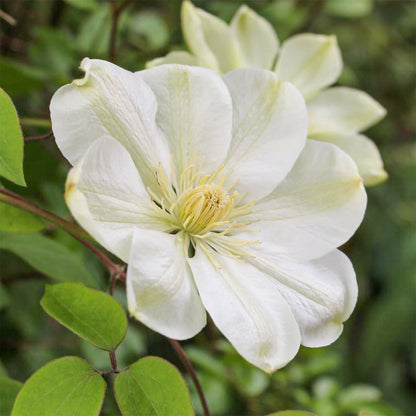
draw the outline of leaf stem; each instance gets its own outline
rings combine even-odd
[[[196,372],[193,367],[185,352],[181,346],[179,342],[173,339],[167,338],[170,343],[176,351],[178,355],[182,361],[191,377],[197,390],[204,412],[204,416],[211,416],[208,407],[207,402],[204,395],[202,387],[198,378]]]

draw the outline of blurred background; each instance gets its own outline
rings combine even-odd
[[[416,363],[415,347],[416,207],[415,189],[416,171],[415,122],[416,2],[403,0],[265,0],[251,1],[193,1],[198,6],[228,21],[241,4],[246,3],[273,24],[281,42],[294,33],[306,31],[336,35],[343,54],[344,68],[339,84],[365,90],[388,110],[387,118],[366,133],[379,147],[390,177],[384,184],[368,189],[369,201],[366,217],[359,231],[343,249],[351,258],[357,272],[360,291],[358,304],[340,339],[330,347],[319,349],[303,349],[293,362],[270,377],[242,360],[212,325],[191,341],[185,343],[186,349],[200,376],[213,416],[262,415],[281,409],[296,408],[313,411],[322,416],[355,416],[360,409],[367,409],[378,415],[416,415],[415,399]],[[108,368],[107,354],[88,345],[46,316],[39,304],[46,282],[69,279],[62,270],[74,273],[87,284],[106,289],[108,276],[96,259],[80,245],[60,230],[33,219],[28,219],[32,234],[23,234],[0,220],[1,284],[1,373],[22,381],[51,359],[70,354],[82,354],[98,369]],[[1,28],[0,85],[13,99],[20,117],[25,137],[50,132],[48,105],[53,92],[62,85],[81,75],[77,68],[82,57],[108,59],[112,14],[111,2],[96,0],[2,0]],[[185,49],[180,28],[180,0],[137,0],[130,3],[121,14],[118,27],[116,49],[116,63],[132,71],[144,68],[146,61],[165,54],[172,49]],[[57,214],[70,218],[63,199],[64,182],[69,166],[60,154],[53,139],[25,143],[24,167],[28,188],[20,188],[4,180],[4,185]],[[121,365],[127,365],[145,354],[161,355],[183,368],[164,338],[131,321],[127,339],[118,352]],[[53,249],[72,260],[54,272],[47,263],[39,264],[43,250]],[[102,415],[119,415],[119,411],[111,400],[106,400]],[[117,297],[124,303],[124,291],[120,285]],[[194,396],[195,407],[200,411],[198,398]]]

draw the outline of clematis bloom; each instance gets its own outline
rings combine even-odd
[[[210,68],[222,74],[234,69],[244,67],[262,68],[275,71],[281,80],[289,81],[298,87],[307,102],[309,120],[308,131],[308,138],[333,143],[349,154],[355,161],[366,186],[376,185],[387,178],[379,151],[374,142],[360,133],[382,119],[386,113],[385,109],[365,92],[356,89],[344,87],[327,88],[336,82],[342,71],[342,58],[335,36],[330,36],[307,33],[296,35],[286,40],[279,50],[279,41],[270,23],[246,6],[240,6],[229,26],[217,17],[193,6],[191,2],[183,1],[181,14],[182,28],[185,40],[192,54],[182,51],[175,51],[162,58],[158,58],[148,63],[148,67],[169,63],[180,63]]]
[[[295,356],[301,343],[313,347],[326,345],[337,339],[356,302],[357,288],[354,270],[347,257],[335,248],[350,238],[362,220],[366,204],[366,194],[356,167],[351,158],[332,144],[310,140],[306,143],[307,113],[303,98],[295,87],[279,80],[275,73],[259,69],[239,69],[228,73],[223,79],[212,70],[184,65],[165,65],[134,73],[107,62],[85,58],[81,64],[85,77],[59,89],[52,98],[50,107],[53,131],[59,148],[73,166],[68,176],[66,187],[66,202],[77,221],[108,250],[127,263],[127,295],[129,312],[138,320],[159,333],[180,340],[192,337],[206,325],[206,310],[219,329],[248,361],[268,372],[283,366]]]

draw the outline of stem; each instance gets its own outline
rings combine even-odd
[[[46,134],[37,136],[32,136],[26,137],[25,136],[24,141],[36,141],[48,139],[54,136],[52,131]]]
[[[291,35],[306,31],[312,24],[314,22],[321,12],[323,8],[324,4],[324,0],[315,0],[312,5],[309,9],[307,14],[306,17],[303,22]]]
[[[168,340],[176,351],[178,355],[182,361],[190,375],[194,383],[198,393],[204,412],[204,416],[210,416],[210,414],[206,400],[200,383],[195,370],[194,369],[185,352],[182,348],[178,341],[168,338]]]
[[[117,362],[115,352],[115,350],[111,350],[110,352],[109,350],[109,354],[112,370],[114,371],[118,371],[117,366]]]
[[[116,59],[116,39],[117,31],[119,20],[121,13],[133,0],[126,0],[117,8],[117,0],[111,0],[112,16],[112,20],[110,38],[108,58],[111,62],[115,63]]]
[[[82,228],[54,214],[39,207],[35,204],[27,200],[23,197],[15,193],[4,188],[0,188],[0,201],[4,202],[17,207],[41,217],[52,223],[60,226],[70,235],[81,243],[96,255],[107,268],[112,276],[115,275],[115,279],[119,278],[125,281],[126,277],[123,268],[112,262],[110,258],[90,242],[91,238]]]
[[[84,239],[91,240],[91,237],[83,229],[76,225],[52,213],[41,208],[32,202],[17,194],[4,188],[0,188],[0,201],[5,202],[9,204],[17,207],[41,217],[54,224],[58,225],[71,234]]]
[[[49,119],[30,118],[28,117],[21,117],[19,121],[22,126],[27,126],[40,127],[51,128],[51,123]]]

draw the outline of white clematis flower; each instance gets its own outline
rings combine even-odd
[[[366,203],[366,194],[356,167],[351,158],[333,145],[311,140],[306,143],[307,113],[303,98],[295,87],[279,80],[275,73],[259,69],[241,69],[229,72],[224,79],[209,69],[172,64],[132,73],[107,62],[85,58],[81,64],[85,77],[59,89],[53,97],[50,106],[53,130],[59,148],[74,166],[67,177],[66,201],[78,222],[107,249],[128,263],[127,280],[128,307],[131,314],[150,328],[169,337],[182,340],[196,335],[206,325],[206,311],[242,356],[268,373],[283,366],[295,356],[300,344],[313,347],[326,345],[337,339],[356,302],[357,288],[354,271],[347,257],[335,248],[350,238],[362,220]]]
[[[169,63],[180,63],[210,68],[222,74],[234,69],[244,67],[262,68],[275,71],[281,80],[289,81],[299,88],[307,102],[309,119],[308,138],[333,143],[340,147],[354,159],[366,186],[376,185],[387,178],[379,151],[374,143],[360,132],[377,123],[385,116],[386,110],[365,92],[353,88],[339,87],[327,88],[336,82],[342,71],[342,58],[335,36],[329,36],[306,33],[293,36],[284,42],[279,51],[278,39],[271,24],[245,5],[240,7],[229,25],[213,15],[193,6],[190,1],[184,1],[182,5],[181,19],[184,38],[192,54],[182,51],[175,51],[162,58],[158,58],[148,63],[148,67]]]

